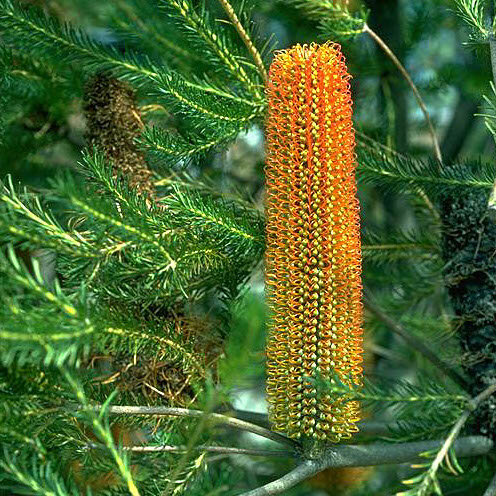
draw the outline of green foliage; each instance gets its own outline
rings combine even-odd
[[[5,471],[4,480],[0,480],[5,489],[17,490],[17,486],[13,485],[9,486],[9,478],[13,482],[20,483],[25,489],[29,490],[29,494],[44,496],[76,496],[80,494],[79,490],[72,484],[68,485],[66,481],[62,478],[55,467],[56,462],[41,461],[35,457],[32,459],[22,459],[21,456],[11,453],[5,450],[2,459],[0,459],[0,467]]]
[[[193,0],[117,0],[113,2],[51,1],[44,11],[9,0],[0,0],[0,88],[1,92],[0,143],[1,164],[10,173],[0,185],[0,439],[0,489],[13,494],[71,495],[89,493],[104,479],[103,494],[233,495],[268,480],[267,474],[283,468],[268,459],[253,465],[241,457],[217,457],[201,452],[201,445],[232,445],[250,440],[209,424],[205,418],[185,419],[135,415],[113,415],[111,405],[191,407],[212,411],[236,407],[234,391],[256,389],[264,381],[263,352],[266,313],[261,296],[261,263],[265,246],[265,224],[260,207],[263,157],[248,143],[262,129],[266,108],[263,76],[251,56],[255,49],[268,61],[272,42],[265,31],[286,29],[287,43],[313,41],[315,21],[326,41],[352,40],[366,29],[369,13],[362,7],[332,0],[291,0],[299,16],[286,4],[256,0],[232,5],[253,45],[249,49],[219,3]],[[462,323],[451,307],[442,271],[458,262],[442,249],[444,230],[440,208],[447,199],[477,193],[489,196],[496,178],[494,166],[472,157],[451,167],[426,159],[423,144],[401,155],[392,149],[394,122],[373,122],[377,101],[386,101],[389,114],[398,113],[394,79],[362,44],[348,45],[346,56],[358,83],[353,89],[360,128],[357,163],[362,197],[364,280],[384,310],[456,368],[463,361],[456,331]],[[443,383],[436,371],[403,343],[392,339],[387,325],[366,311],[365,323],[374,340],[373,350],[387,357],[356,392],[335,377],[319,379],[321,389],[338,397],[357,400],[374,414],[385,414],[393,420],[385,441],[396,442],[444,438],[467,405],[468,395]],[[128,163],[118,170],[104,150],[84,148],[83,132],[72,124],[82,118],[84,80],[102,74],[128,81],[137,91],[137,115],[132,116],[141,130],[137,143],[145,153],[155,189],[148,197],[130,187],[133,171]],[[432,1],[407,4],[400,58],[413,67],[422,45],[450,17]],[[461,471],[451,452],[441,471],[427,463],[407,494],[442,493],[446,477]],[[484,1],[456,0],[459,15],[472,28],[471,43],[485,43],[490,33]],[[447,89],[440,76],[425,81],[416,74],[422,95]],[[491,96],[484,115],[489,132],[496,135],[496,106]],[[137,452],[129,449],[141,444],[154,447],[176,446],[181,452]],[[54,4],[78,13],[68,25]],[[412,114],[409,120],[422,139],[423,131]],[[18,186],[18,178],[27,176],[32,187]],[[471,95],[481,95],[481,86],[471,82]],[[446,74],[446,66],[432,65],[432,72]],[[370,96],[378,87],[382,93],[378,100]]]
[[[264,331],[265,311],[261,301],[252,295],[247,294],[234,303],[230,310],[231,320],[227,343],[225,349],[225,355],[219,364],[219,373],[221,377],[221,384],[228,390],[232,387],[240,387],[244,384],[249,384],[252,379],[260,374],[261,364],[258,356],[262,355],[265,335]]]
[[[363,7],[355,13],[351,13],[345,2],[330,0],[290,0],[300,8],[310,17],[318,21],[321,35],[327,39],[341,41],[354,38],[363,32],[368,16],[368,11]]]
[[[431,233],[405,232],[389,233],[378,233],[369,231],[364,233],[362,237],[362,254],[366,261],[372,263],[380,265],[400,262],[405,259],[432,259],[440,256],[437,240],[433,237]]]
[[[185,34],[197,52],[209,57],[211,65],[223,75],[233,81],[238,83],[253,96],[260,100],[262,93],[262,87],[260,77],[253,64],[244,55],[245,50],[240,48],[240,44],[233,39],[234,33],[226,29],[220,29],[214,23],[204,1],[200,2],[198,10],[191,0],[160,0],[160,7],[176,22],[177,28]]]
[[[157,127],[148,127],[143,131],[141,142],[144,149],[162,165],[168,164],[173,165],[179,164],[183,167],[194,159],[197,160],[204,156],[220,145],[234,139],[239,132],[244,128],[243,124],[234,125],[229,123],[221,125],[222,129],[217,128],[215,135],[207,131],[201,134],[193,133],[189,135],[187,140],[176,133]]]
[[[485,4],[484,0],[455,0],[458,14],[471,29],[471,36],[470,40],[473,42],[486,42],[489,36],[489,30],[486,21]]]
[[[53,283],[53,289],[49,289],[43,280],[38,262],[33,260],[33,274],[32,276],[15,255],[13,248],[9,246],[9,259],[0,256],[1,286],[2,299],[5,303],[1,311],[2,327],[0,331],[0,342],[4,343],[0,359],[4,364],[9,365],[15,362],[21,365],[38,361],[46,365],[53,364],[74,363],[78,353],[84,345],[88,346],[89,338],[95,330],[85,315],[84,300],[84,291],[70,298],[63,293],[57,281]],[[12,290],[12,282],[25,290],[24,295]],[[34,305],[38,308],[36,312],[31,311]],[[47,347],[48,342],[54,345]]]
[[[485,122],[486,126],[492,135],[496,137],[496,104],[495,100],[496,96],[496,88],[492,80],[490,83],[492,92],[491,96],[484,95],[484,99],[487,105],[487,110],[485,114],[478,114],[485,118]]]
[[[378,150],[373,152],[360,149],[359,154],[359,165],[358,170],[359,178],[365,183],[371,183],[384,186],[393,191],[414,191],[420,189],[431,195],[438,197],[448,190],[467,191],[473,189],[490,190],[496,177],[496,170],[491,164],[473,163],[462,164],[450,167],[442,167],[434,161],[424,162],[405,157],[397,156],[393,158],[386,155]]]
[[[412,413],[412,409],[417,410],[420,403],[427,405],[431,403],[432,407],[440,409],[446,405],[446,410],[456,408],[460,411],[460,407],[466,405],[469,399],[467,396],[454,391],[447,390],[445,386],[421,377],[415,383],[407,381],[397,381],[391,385],[378,385],[365,378],[362,388],[356,390],[345,383],[336,374],[329,378],[319,380],[322,394],[329,392],[338,397],[345,397],[350,400],[359,400],[366,406],[372,406],[382,408],[393,407],[398,415],[408,417]]]
[[[23,39],[23,50],[35,56],[46,58],[50,56],[59,60],[63,59],[69,62],[80,62],[89,73],[107,70],[113,71],[115,75],[129,80],[137,84],[144,84],[149,83],[151,78],[158,74],[149,60],[142,62],[135,56],[124,57],[115,50],[107,48],[91,39],[82,31],[60,23],[53,19],[37,13],[16,7],[10,0],[3,0],[0,4],[0,29],[7,42],[14,42]]]

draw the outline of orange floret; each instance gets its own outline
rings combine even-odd
[[[268,99],[266,188],[267,245],[266,258],[266,283],[271,322],[267,348],[267,390],[270,419],[274,428],[293,438],[306,437],[336,442],[358,430],[356,423],[360,417],[358,403],[317,390],[314,379],[318,376],[332,380],[333,373],[351,387],[360,386],[362,374],[362,300],[359,207],[356,195],[354,137],[349,75],[339,46],[334,44],[316,45],[294,47],[277,53],[271,66],[267,92]]]

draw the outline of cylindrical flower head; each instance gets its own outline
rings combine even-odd
[[[271,317],[270,331],[267,347],[267,391],[270,419],[274,428],[293,438],[306,437],[336,442],[358,430],[355,423],[359,420],[359,404],[344,397],[334,397],[316,386],[315,378],[333,380],[336,376],[350,387],[360,387],[362,375],[362,302],[359,206],[356,195],[354,137],[349,76],[340,47],[334,44],[316,45],[294,47],[277,53],[271,66],[267,92],[268,99],[266,189],[267,244],[266,259],[266,288]]]

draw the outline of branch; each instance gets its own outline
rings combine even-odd
[[[249,52],[253,59],[260,74],[265,82],[268,80],[268,75],[259,52],[253,43],[251,39],[241,23],[234,10],[228,0],[219,0],[219,2],[222,6]]]
[[[274,450],[252,449],[239,448],[235,447],[211,446],[198,446],[189,451],[205,452],[221,454],[236,454],[256,456],[279,457],[289,457],[293,456],[293,451],[289,450]],[[187,447],[181,446],[164,445],[160,446],[140,446],[124,447],[122,451],[131,451],[137,453],[150,453],[165,452],[183,454],[188,452]]]
[[[421,341],[414,336],[405,329],[397,322],[383,312],[375,303],[370,296],[364,296],[364,306],[380,320],[387,325],[390,330],[402,337],[410,346],[422,354],[446,375],[465,390],[468,390],[468,383],[458,372],[451,368],[449,364],[440,359],[436,354]]]
[[[434,480],[438,469],[452,447],[461,430],[470,416],[474,411],[483,401],[496,392],[496,383],[494,383],[485,389],[485,390],[470,401],[468,406],[454,425],[446,439],[437,454],[428,471],[428,476],[426,479],[426,484]]]
[[[393,156],[404,160],[408,160],[410,158],[385,145],[376,141],[365,134],[355,129],[355,134],[358,138],[357,141],[357,145],[361,146],[373,152],[377,148],[381,149],[383,153],[387,156]],[[436,208],[431,201],[425,192],[421,188],[417,188],[417,192],[428,208],[437,222],[440,222],[440,215]]]
[[[483,496],[496,496],[496,475],[495,475],[490,484],[486,490]]]
[[[193,410],[182,408],[176,408],[156,406],[111,406],[107,409],[110,414],[132,415],[176,416],[196,418],[204,418],[238,429],[253,433],[289,447],[295,449],[299,447],[299,443],[280,434],[276,433],[257,425],[232,417],[216,413],[206,413],[199,410]],[[96,406],[95,409],[100,409],[100,406]]]
[[[328,448],[318,460],[307,460],[290,472],[279,479],[254,490],[245,493],[241,496],[265,496],[283,494],[290,488],[316,474],[328,468],[356,467],[406,463],[425,463],[425,457],[420,457],[421,453],[438,449],[443,444],[444,440],[437,440],[396,444],[345,445]],[[491,439],[480,436],[467,436],[456,441],[452,446],[457,457],[464,457],[485,455],[493,449],[494,444]]]
[[[366,24],[364,24],[363,31],[370,35],[373,40],[377,43],[393,62],[407,82],[411,89],[426,120],[433,143],[436,158],[441,164],[443,161],[442,156],[438,140],[427,109],[425,104],[417,88],[406,69],[380,36],[376,33]]]

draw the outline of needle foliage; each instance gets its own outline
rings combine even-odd
[[[353,443],[388,442],[392,448],[411,442],[446,441],[446,455],[438,459],[439,450],[419,453],[425,461],[407,470],[379,468],[360,478],[345,471],[322,472],[335,494],[456,495],[470,486],[482,494],[494,473],[494,453],[459,460],[453,447],[457,436],[478,435],[496,443],[495,395],[475,407],[472,400],[496,380],[494,187],[496,175],[493,157],[479,152],[486,137],[496,135],[496,106],[490,68],[489,44],[494,42],[492,3],[479,0],[388,2],[404,15],[405,23],[383,24],[381,33],[414,76],[437,129],[452,129],[444,116],[453,114],[453,126],[465,125],[477,111],[486,121],[470,139],[446,132],[443,163],[432,158],[427,128],[407,85],[367,34],[384,8],[374,1],[296,0],[290,2],[193,0],[40,1],[0,0],[0,493],[71,496],[83,494],[182,495],[239,495],[271,481],[297,461],[315,456],[306,446],[269,432],[264,414],[239,409],[264,411],[266,312],[261,281],[266,243],[263,180],[263,135],[267,108],[265,78],[274,49],[317,39],[341,42],[353,75],[358,190],[361,204],[363,281],[366,286],[364,384],[351,392],[346,381],[333,376],[308,378],[320,393],[362,405],[363,433]],[[479,51],[475,55],[453,39],[458,56],[427,62],[422,52],[428,39],[438,47],[454,29]],[[270,494],[314,495],[318,480]],[[239,428],[267,436],[261,443],[233,428],[234,422],[225,413],[261,425],[236,424]],[[441,108],[453,87],[459,90],[463,101],[450,113]],[[474,407],[461,431],[451,435],[457,420]],[[404,116],[411,139],[403,143],[398,126]],[[406,48],[390,32],[401,24]],[[460,119],[469,98],[476,99],[475,109]],[[454,151],[461,140],[466,146],[463,160]],[[434,63],[428,79],[418,66]],[[274,454],[276,439],[290,449]],[[152,415],[146,407],[170,409]],[[375,421],[384,427],[371,433]],[[361,489],[347,479],[362,481]]]

